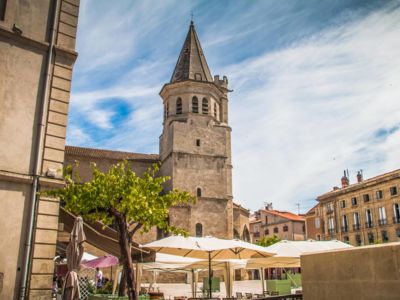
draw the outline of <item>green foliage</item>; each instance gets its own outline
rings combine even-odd
[[[278,237],[277,239],[277,236],[272,236],[274,237],[263,237],[260,241],[259,240],[256,244],[260,246],[266,247],[274,244],[280,241]]]
[[[102,287],[97,289],[96,294],[112,294],[113,287],[113,283],[110,281],[109,281]]]
[[[172,206],[192,202],[196,199],[188,193],[176,190],[171,191],[167,193],[163,193],[163,185],[170,178],[166,176],[157,177],[159,167],[155,164],[151,167],[140,177],[136,175],[127,161],[111,166],[107,172],[101,172],[93,162],[92,166],[92,181],[82,183],[78,175],[70,165],[65,171],[65,176],[66,186],[61,189],[46,191],[47,195],[59,197],[66,203],[65,208],[75,214],[80,215],[86,220],[93,221],[100,221],[105,225],[111,225],[114,218],[110,210],[115,210],[124,215],[127,223],[132,227],[135,224],[139,224],[142,232],[148,232],[152,226],[156,226],[168,232],[176,234],[187,234],[183,230],[169,225],[167,221],[169,208]]]

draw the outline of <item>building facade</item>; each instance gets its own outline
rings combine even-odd
[[[79,161],[78,171],[84,181],[90,179],[90,163],[94,162],[105,172],[111,165],[126,159],[138,175],[154,163],[160,163],[160,174],[170,176],[171,180],[166,183],[165,190],[179,189],[187,191],[198,198],[196,204],[176,206],[170,209],[169,218],[170,224],[187,230],[191,236],[212,236],[230,239],[234,237],[250,241],[250,236],[248,227],[249,211],[233,202],[232,189],[231,132],[228,122],[228,79],[224,76],[221,80],[218,75],[213,78],[209,69],[194,26],[192,21],[170,81],[162,87],[160,93],[164,110],[163,129],[160,138],[160,154],[144,154],[66,146],[65,165]],[[149,233],[135,236],[135,240],[141,243],[147,243],[163,236],[163,232],[154,227]]]
[[[273,210],[271,205],[267,205],[265,209],[261,209],[256,212],[255,213],[250,220],[250,233],[253,242],[257,242],[263,238],[276,237],[281,240],[305,240],[305,220],[304,216],[285,211]]]
[[[324,230],[323,239],[327,240],[331,239],[335,239],[350,243],[355,246],[398,241],[400,240],[400,170],[396,170],[363,181],[362,172],[357,173],[357,181],[353,184],[349,184],[348,174],[343,174],[341,188],[336,187],[331,191],[322,195],[317,198],[320,204],[322,211]]]
[[[324,232],[324,218],[323,218],[321,205],[318,203],[305,214],[306,235],[306,239],[321,240],[323,236]]]
[[[50,299],[54,265],[53,260],[55,253],[58,228],[59,202],[55,199],[41,197],[36,194],[42,189],[62,186],[62,168],[64,160],[65,137],[73,66],[77,56],[75,49],[75,40],[79,7],[79,0],[52,0],[33,1],[1,0],[0,5],[0,178],[0,199],[1,203],[0,218],[1,235],[0,242],[0,299]]]

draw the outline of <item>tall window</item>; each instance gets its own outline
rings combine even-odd
[[[201,197],[202,196],[202,192],[201,188],[197,188],[197,194],[196,192],[197,196],[197,197]]]
[[[385,225],[387,223],[386,220],[386,214],[385,207],[379,207],[378,209],[379,217],[379,221],[378,221],[380,225]]]
[[[369,232],[368,235],[368,242],[371,244],[373,244],[375,240],[374,239],[374,234],[371,232]]]
[[[366,212],[366,227],[368,228],[372,227],[372,214],[370,209],[367,209]]]
[[[196,237],[202,237],[203,235],[203,230],[202,225],[201,223],[197,223],[196,226]]]
[[[0,19],[1,21],[4,20],[5,16],[6,6],[7,0],[0,0]]]
[[[347,232],[348,230],[348,222],[347,217],[348,216],[344,215],[342,217],[342,227],[343,225],[342,230],[343,232]]]
[[[389,239],[387,231],[381,231],[382,242],[384,243],[389,241]]]
[[[382,190],[378,190],[377,192],[376,190],[376,199],[382,199],[383,197],[383,191]]]
[[[217,105],[218,104],[214,103],[214,118],[217,119]]]
[[[178,98],[176,102],[176,112],[177,116],[178,114],[182,114],[182,99],[180,98]]]
[[[353,206],[357,206],[357,199],[358,198],[354,197],[351,199],[352,205]]]
[[[361,237],[358,233],[355,237],[356,243],[357,246],[361,246],[362,242]]]
[[[193,113],[197,113],[199,112],[198,99],[195,95],[192,99],[192,111]]]
[[[394,216],[393,218],[393,222],[396,223],[400,223],[400,205],[397,203],[396,202],[393,206],[394,213],[393,216]]]
[[[364,194],[363,197],[364,202],[369,202],[370,198],[369,194]]]
[[[346,206],[346,201],[344,200],[343,199],[340,203],[341,208],[345,208]]]
[[[335,224],[334,219],[333,217],[329,217],[328,220],[328,231],[331,235],[334,234],[335,230]]]
[[[353,213],[353,229],[356,230],[360,229],[360,219],[359,214],[360,213],[357,212]]]
[[[395,185],[394,187],[390,187],[390,192],[391,196],[393,196],[397,195],[397,188]]]
[[[206,114],[206,116],[209,112],[209,109],[208,100],[205,98],[203,98],[202,103],[202,114]]]

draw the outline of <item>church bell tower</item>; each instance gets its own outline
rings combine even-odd
[[[163,130],[160,140],[161,173],[172,177],[167,186],[168,190],[175,189],[186,190],[197,197],[197,203],[192,205],[177,206],[170,209],[170,223],[187,230],[191,236],[204,236],[209,235],[222,238],[233,238],[232,170],[231,157],[231,129],[228,124],[228,80],[225,76],[221,79],[217,76],[212,77],[192,21],[190,27],[171,78],[170,82],[164,85],[159,94],[163,100],[164,112]]]

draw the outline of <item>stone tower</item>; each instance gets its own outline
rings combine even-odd
[[[164,85],[160,93],[163,100],[164,112],[163,132],[160,138],[160,149],[161,171],[163,175],[168,175],[172,178],[167,187],[168,190],[175,188],[188,191],[197,197],[197,204],[175,207],[170,210],[170,224],[182,227],[189,231],[191,236],[203,236],[210,235],[222,238],[233,238],[232,170],[231,159],[231,129],[228,125],[228,79],[224,76],[222,80],[218,76],[212,77],[195,30],[194,22],[191,22],[189,30],[170,81]]]

